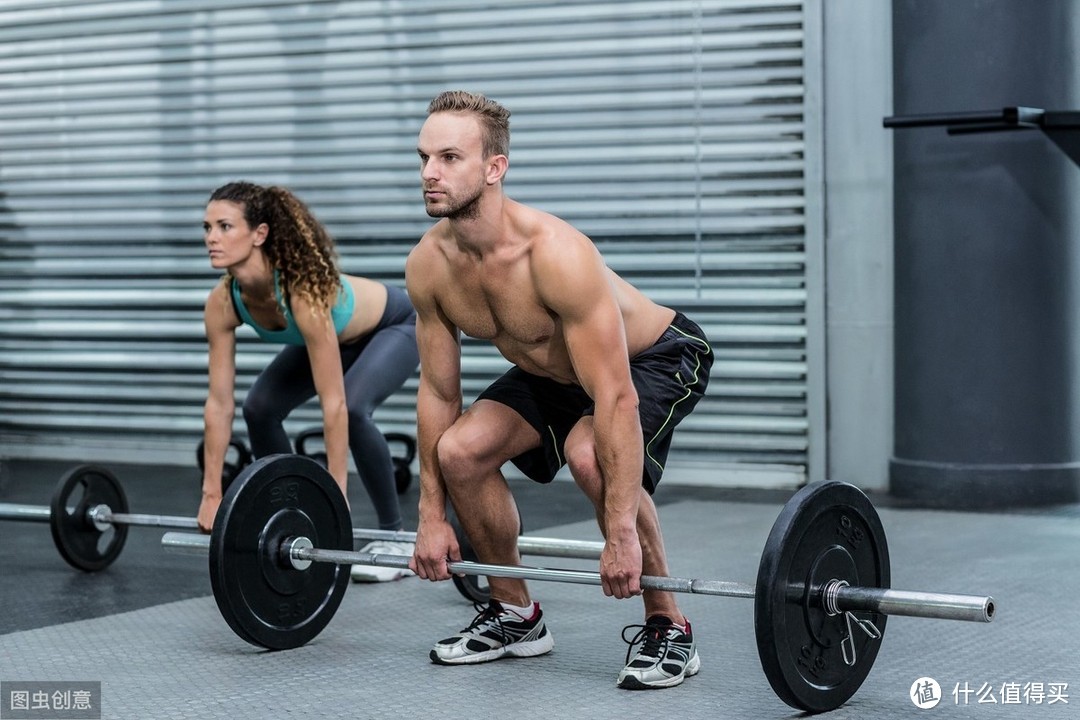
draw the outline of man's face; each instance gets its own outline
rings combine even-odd
[[[480,123],[474,116],[460,113],[442,112],[430,115],[420,131],[417,149],[420,158],[422,186],[426,212],[429,216],[462,219],[474,217],[479,213],[479,200],[487,184],[485,175],[487,166],[482,147]]]

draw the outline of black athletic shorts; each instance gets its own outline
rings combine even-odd
[[[712,350],[700,327],[678,312],[671,324],[654,344],[630,360],[631,375],[639,398],[639,412],[645,446],[642,484],[649,493],[653,493],[664,469],[674,429],[679,422],[690,413],[705,392],[713,359]],[[513,409],[540,433],[543,444],[512,459],[513,463],[530,479],[543,483],[550,482],[564,463],[564,443],[571,430],[582,417],[593,414],[595,404],[583,388],[534,375],[513,367],[481,393],[478,399],[496,401]]]

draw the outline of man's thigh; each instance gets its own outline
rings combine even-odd
[[[453,425],[455,440],[468,448],[468,454],[485,463],[496,462],[500,465],[521,454],[540,446],[541,440],[540,433],[516,411],[508,406],[496,401],[480,399],[471,405]]]

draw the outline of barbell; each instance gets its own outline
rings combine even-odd
[[[163,515],[130,513],[125,491],[116,476],[104,467],[85,464],[72,468],[59,479],[49,506],[0,503],[0,520],[48,523],[56,546],[63,559],[71,566],[87,572],[101,571],[116,560],[125,545],[129,526],[145,526],[198,531],[198,518]],[[603,548],[603,543],[522,536],[518,543],[523,554],[560,557],[599,558]],[[358,540],[376,540],[415,543],[415,532],[354,528],[351,536]],[[489,590],[472,576],[466,579],[455,577],[455,585],[464,598],[474,602],[488,602]],[[476,557],[462,531],[456,526],[459,542],[465,557]],[[249,462],[237,471],[241,474]]]
[[[198,529],[197,518],[129,513],[126,495],[116,476],[103,467],[87,464],[74,467],[65,473],[57,483],[49,506],[41,506],[0,503],[0,519],[49,523],[56,549],[70,566],[88,572],[95,572],[106,568],[118,557],[126,542],[129,525],[140,525],[184,529]]]
[[[760,662],[774,692],[789,705],[812,713],[839,708],[858,690],[874,663],[889,615],[981,622],[992,622],[997,609],[993,597],[890,589],[888,544],[877,511],[857,487],[836,481],[810,484],[796,492],[781,511],[770,533],[759,566],[756,585],[720,580],[642,576],[642,589],[754,599],[755,629]],[[169,532],[162,537],[162,545],[171,552],[209,554],[211,583],[218,608],[233,632],[251,644],[274,650],[297,648],[318,635],[332,619],[349,583],[349,564],[406,568],[409,557],[353,552],[348,510],[331,476],[317,463],[301,456],[279,455],[261,459],[246,469],[224,496],[211,536]],[[595,585],[602,584],[598,573],[576,570],[461,562],[448,563],[452,573]]]

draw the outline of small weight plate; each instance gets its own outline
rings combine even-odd
[[[845,664],[841,643],[849,630],[844,612],[830,618],[821,605],[821,589],[830,579],[845,580],[852,586],[887,588],[891,580],[887,540],[878,515],[868,498],[855,486],[837,481],[807,484],[789,500],[775,522],[760,561],[755,602],[755,628],[761,665],[776,694],[790,706],[810,712],[823,712],[840,707],[859,689],[874,663],[882,639],[872,639],[853,623],[855,664]],[[857,617],[871,621],[884,635],[886,615],[860,612]]]
[[[89,509],[104,504],[114,513],[128,513],[127,499],[119,482],[107,469],[92,465],[82,465],[69,470],[58,482],[51,501],[50,525],[55,545],[63,558],[73,567],[88,572],[99,571],[111,564],[121,552],[127,537],[128,527],[124,525],[112,525],[104,530],[99,530],[88,517]]]
[[[350,515],[340,489],[328,472],[312,459],[297,455],[279,454],[259,459],[240,473],[223,498],[214,523],[210,545],[210,569],[212,590],[223,617],[237,635],[255,645],[274,650],[296,648],[310,641],[329,623],[339,606],[349,581],[349,566],[315,561],[306,570],[295,570],[283,551],[283,542],[290,537],[306,536],[315,548],[351,551],[353,543]]]
[[[470,575],[455,575],[451,576],[453,583],[461,595],[471,602],[486,606],[490,599],[490,589],[486,576]],[[458,541],[462,561],[477,562],[476,553],[460,525],[455,515],[451,514],[450,521]]]

